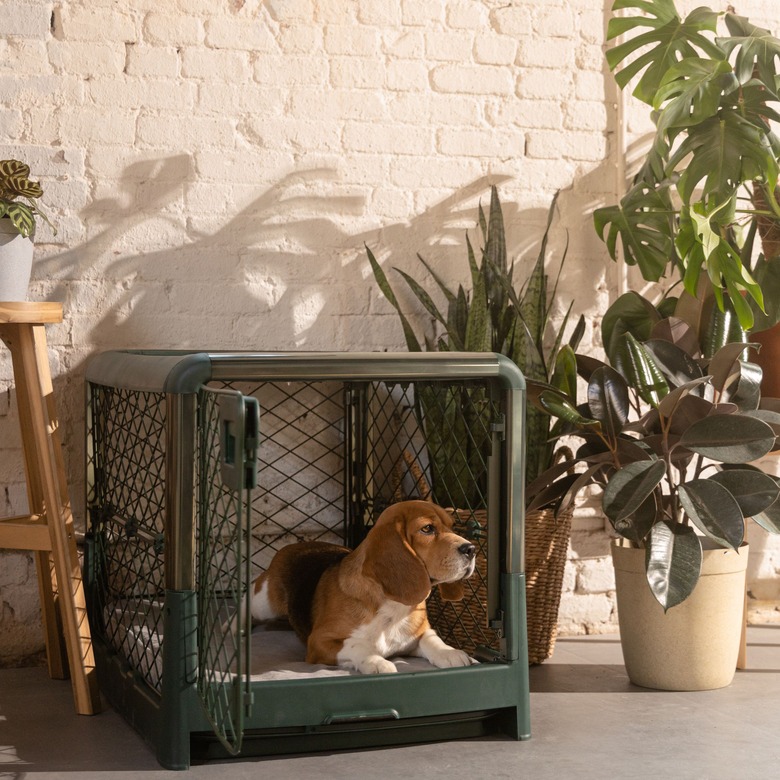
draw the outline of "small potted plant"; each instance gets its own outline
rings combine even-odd
[[[550,290],[546,271],[548,238],[558,195],[552,200],[538,258],[523,285],[517,285],[514,265],[508,262],[503,214],[497,190],[493,186],[487,218],[480,205],[478,220],[483,242],[476,252],[467,234],[466,239],[467,258],[471,274],[471,289],[451,290],[419,254],[418,258],[448,305],[444,313],[421,284],[404,271],[397,271],[440,332],[419,339],[404,313],[384,270],[368,247],[366,252],[379,288],[398,313],[409,351],[434,350],[486,352],[491,351],[510,357],[526,375],[573,393],[576,382],[575,350],[582,336],[585,322],[581,316],[566,344],[562,340],[571,312],[570,306],[554,338],[547,341],[551,303],[557,284],[557,277]],[[432,496],[438,503],[455,508],[458,514],[484,524],[486,462],[489,439],[489,401],[479,389],[434,386],[418,388],[417,409],[420,429],[425,436],[430,464]],[[526,563],[529,657],[532,663],[541,662],[552,653],[557,629],[557,618],[572,512],[555,514],[544,508],[526,513]],[[527,477],[530,481],[553,463],[555,427],[549,415],[529,408],[526,419]],[[556,273],[564,264],[565,250]]]
[[[780,533],[780,481],[750,464],[775,448],[780,428],[777,399],[760,399],[761,369],[744,359],[750,344],[726,343],[709,358],[703,356],[698,335],[682,319],[667,317],[638,293],[626,293],[613,304],[603,318],[602,335],[609,363],[577,355],[579,375],[587,382],[587,402],[582,404],[553,386],[531,381],[535,404],[566,424],[566,432],[582,440],[573,460],[550,469],[529,486],[531,505],[565,509],[580,489],[591,484],[601,488],[603,510],[620,540],[613,545],[621,639],[628,673],[634,682],[648,687],[689,690],[720,687],[729,683],[734,675],[743,617],[747,550],[744,544],[746,518],[751,518],[771,533]],[[727,592],[712,592],[717,577],[708,576],[720,568],[726,572]],[[562,472],[572,466],[585,468],[573,476]],[[707,595],[714,597],[714,604],[704,604]]]
[[[13,301],[26,299],[32,265],[33,245],[37,215],[51,225],[45,214],[40,209],[36,201],[44,194],[40,183],[30,180],[30,168],[19,160],[1,160],[0,165],[0,300]]]
[[[677,272],[688,294],[702,299],[713,295],[721,311],[730,305],[743,329],[765,332],[780,320],[780,195],[778,185],[780,146],[771,123],[778,121],[780,40],[740,15],[698,7],[683,20],[671,0],[615,0],[612,10],[637,9],[643,13],[611,18],[606,38],[623,40],[606,52],[607,61],[621,89],[635,80],[634,96],[651,106],[656,129],[649,152],[632,185],[618,204],[595,210],[596,228],[615,259],[621,246],[624,261],[637,266],[646,280],[655,281]],[[767,372],[780,358],[780,338],[777,347],[767,346],[753,359],[765,368],[765,394],[780,395],[780,372]],[[717,23],[722,15],[729,35],[717,36]],[[757,235],[761,240],[763,252],[753,251]],[[756,340],[765,344],[769,336],[760,335]]]

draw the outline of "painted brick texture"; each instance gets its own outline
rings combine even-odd
[[[384,265],[418,273],[414,255],[420,251],[450,283],[468,280],[463,231],[474,229],[477,204],[494,182],[500,188],[512,254],[522,275],[536,258],[548,203],[562,189],[550,252],[559,255],[568,236],[569,254],[558,296],[587,317],[589,347],[598,349],[598,317],[617,290],[617,272],[591,228],[590,211],[617,192],[615,87],[603,64],[605,4],[602,0],[400,0],[168,0],[128,0],[119,7],[113,0],[8,0],[0,18],[0,157],[23,158],[44,183],[46,208],[58,226],[56,237],[44,224],[39,232],[30,298],[63,301],[66,322],[48,331],[76,522],[83,523],[83,371],[90,354],[109,347],[403,350],[403,339],[396,315],[373,285],[363,246],[367,242]],[[615,620],[607,537],[601,516],[587,503],[576,517],[561,613],[563,632],[613,631]],[[0,665],[41,651],[35,578],[29,556],[5,553],[0,568]],[[0,514],[22,514],[26,504],[10,362],[4,349],[0,354]],[[778,599],[779,553],[774,549],[756,561],[762,599]],[[748,0],[738,10],[776,29],[775,0]],[[628,106],[630,141],[647,130],[646,110]],[[407,294],[403,303],[420,327],[426,320]]]

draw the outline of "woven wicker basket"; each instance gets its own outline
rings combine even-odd
[[[537,665],[552,655],[557,637],[558,613],[561,596],[563,578],[567,557],[573,509],[559,514],[557,519],[553,510],[547,509],[525,513],[525,557],[527,618],[529,663]]]
[[[528,512],[525,516],[525,561],[527,624],[529,664],[539,664],[552,655],[557,637],[558,615],[569,542],[573,508],[556,516],[552,509]],[[436,590],[429,599],[428,610],[431,623],[444,640],[455,643],[464,650],[471,651],[479,644],[499,650],[500,638],[487,624],[487,512],[483,510],[469,510],[447,509],[454,517],[453,529],[459,534],[474,541],[479,548],[475,575],[466,582],[466,594],[463,601],[456,604],[441,601]],[[402,456],[414,479],[420,497],[429,501],[431,491],[417,464],[407,451]],[[401,477],[398,473],[394,500],[404,500],[400,489]]]

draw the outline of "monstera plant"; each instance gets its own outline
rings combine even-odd
[[[35,216],[40,216],[56,231],[49,220],[39,207],[37,201],[43,194],[43,190],[39,182],[30,179],[30,170],[29,166],[17,160],[0,160],[0,218],[8,218],[16,231],[25,238],[35,234]]]
[[[595,225],[614,259],[620,246],[625,262],[638,266],[645,279],[654,281],[677,271],[690,295],[714,294],[720,309],[729,298],[743,329],[764,330],[780,320],[780,216],[778,183],[780,144],[771,123],[779,120],[778,63],[780,59],[780,40],[735,13],[722,14],[701,6],[682,19],[672,0],[616,0],[612,13],[633,8],[642,14],[622,16],[615,14],[609,23],[607,37],[622,41],[606,52],[607,61],[621,89],[634,82],[633,95],[650,106],[656,130],[649,153],[630,188],[618,204],[595,210]],[[763,255],[754,257],[754,240],[757,233],[762,239]],[[718,36],[716,30],[721,15],[729,35]]]
[[[682,602],[691,594],[700,576],[703,535],[724,548],[738,549],[744,538],[746,518],[752,518],[769,532],[780,533],[780,481],[751,464],[776,448],[780,427],[780,401],[760,398],[760,369],[744,359],[749,346],[743,343],[726,343],[709,358],[703,357],[698,336],[683,320],[665,316],[644,297],[632,292],[620,297],[604,316],[602,334],[609,363],[578,354],[578,373],[587,383],[587,402],[581,405],[558,388],[530,381],[535,405],[567,424],[566,432],[582,440],[573,460],[551,467],[528,487],[531,505],[565,508],[581,488],[594,484],[602,488],[602,508],[617,534],[645,550],[647,580],[655,596],[665,610]],[[564,473],[573,467],[583,467],[577,474]]]

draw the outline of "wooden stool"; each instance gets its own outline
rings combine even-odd
[[[76,710],[80,714],[93,714],[100,711],[100,701],[81,573],[78,559],[47,352],[45,324],[62,322],[62,306],[58,303],[20,302],[0,302],[0,338],[11,351],[24,457],[30,515],[0,519],[0,548],[35,551],[49,674],[52,678],[65,679],[70,671]]]

